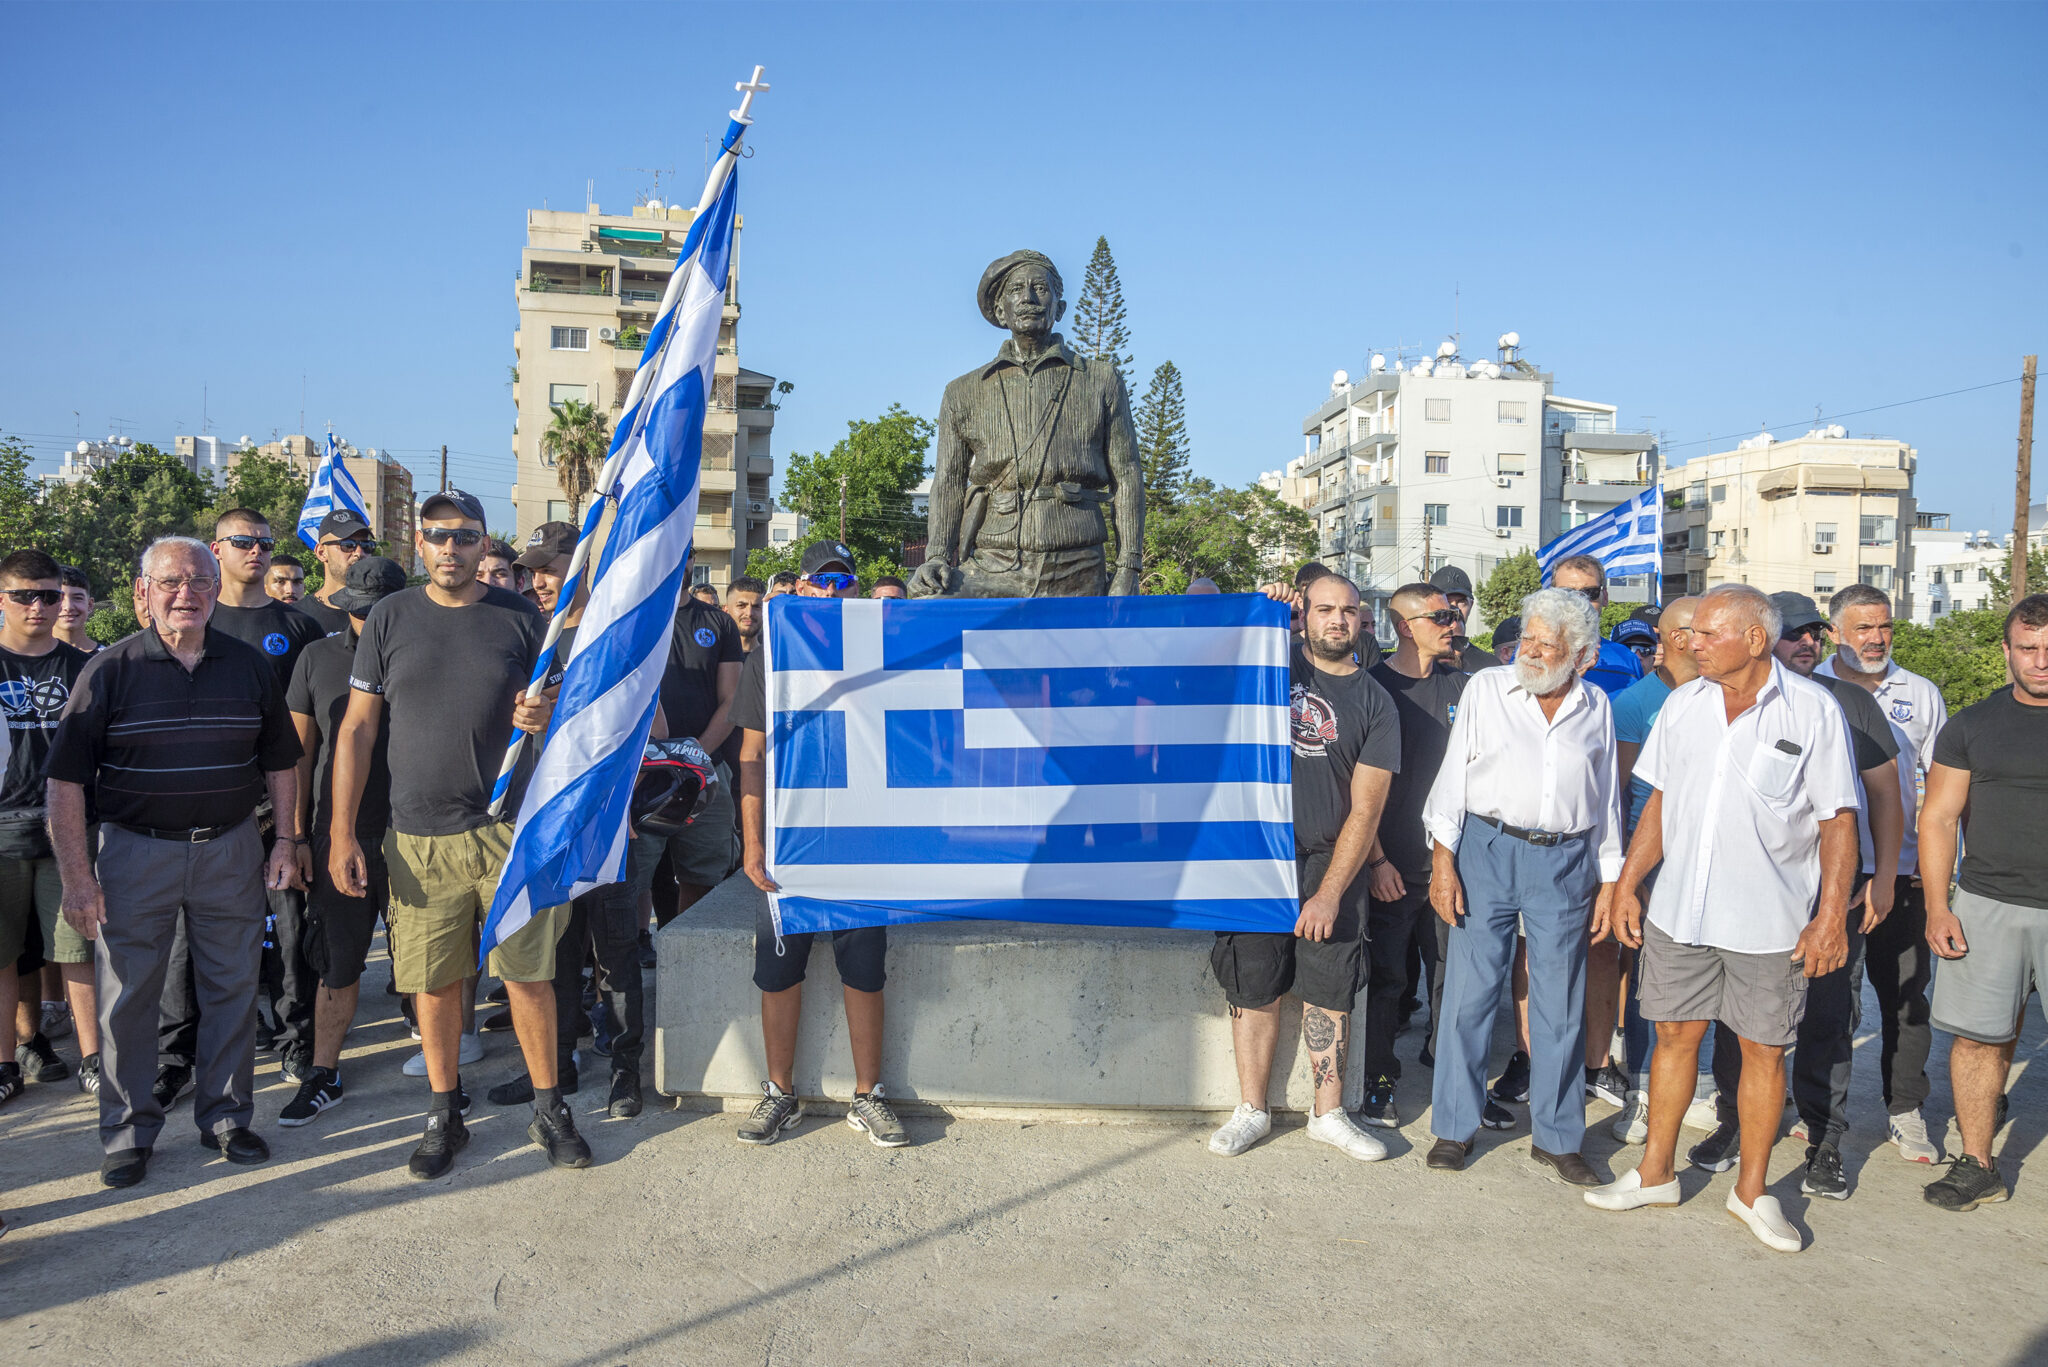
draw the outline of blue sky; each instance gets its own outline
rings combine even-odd
[[[445,440],[455,477],[509,516],[513,289],[527,208],[580,204],[589,177],[606,209],[628,207],[649,178],[627,168],[674,165],[689,199],[737,80],[758,60],[770,79],[742,182],[742,361],[796,383],[778,419],[777,454],[820,448],[894,401],[931,416],[945,380],[986,358],[999,339],[973,309],[972,286],[989,259],[1023,245],[1048,251],[1077,287],[1097,233],[1110,237],[1124,282],[1140,376],[1169,357],[1184,371],[1196,470],[1240,483],[1300,452],[1299,424],[1338,367],[1361,370],[1370,349],[1436,344],[1459,323],[1471,355],[1511,328],[1565,394],[1619,403],[1622,423],[1665,431],[1673,460],[1722,448],[1767,420],[1782,437],[1831,415],[2013,377],[2048,321],[2048,6],[1222,6],[99,6],[11,5],[0,72],[0,236],[14,265],[0,336],[0,430],[28,435],[41,455],[114,427],[161,444],[201,423],[202,386],[217,434],[271,436],[305,424],[396,451],[427,478]],[[1844,419],[1851,431],[1903,437],[1921,449],[1920,500],[1970,526],[2009,527],[2018,385]]]

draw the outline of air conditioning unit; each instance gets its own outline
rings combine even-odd
[[[1505,475],[1497,475],[1494,480],[1496,486],[1504,489],[1511,487],[1511,476]]]
[[[1496,537],[1505,539],[1511,536],[1512,529],[1507,527],[1497,527],[1493,530]]]
[[[610,342],[616,339],[617,333],[615,329],[608,327],[599,328],[599,336],[602,341]]]
[[[770,503],[766,500],[749,500],[747,506],[748,512],[750,516],[761,519],[766,519],[771,516]]]
[[[1822,542],[1816,541],[1813,546],[1813,554],[1830,554],[1834,548],[1834,543],[1830,542]]]

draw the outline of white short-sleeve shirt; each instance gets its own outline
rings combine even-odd
[[[1682,686],[1667,698],[1633,771],[1662,794],[1663,863],[1648,908],[1649,920],[1675,941],[1745,953],[1790,953],[1812,916],[1820,882],[1819,823],[1859,806],[1859,789],[1848,725],[1841,709],[1823,687],[1797,676],[1772,659],[1770,678],[1747,711],[1728,721],[1722,687],[1703,677]]]
[[[1947,707],[1937,685],[1924,677],[1892,664],[1873,696],[1887,719],[1900,752],[1896,763],[1906,824],[1896,873],[1903,876],[1917,874],[1917,814],[1927,770],[1932,766],[1934,743],[1947,719]],[[1837,678],[1845,677],[1835,668],[1837,656],[1829,656],[1815,671]]]

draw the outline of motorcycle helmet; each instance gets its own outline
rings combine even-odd
[[[709,805],[718,780],[715,763],[694,738],[684,737],[649,741],[633,789],[630,811],[635,829],[644,834],[667,837],[682,832]]]

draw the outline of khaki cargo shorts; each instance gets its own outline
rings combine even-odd
[[[390,879],[389,928],[396,989],[404,993],[431,992],[476,975],[480,931],[492,902],[514,829],[510,823],[492,823],[464,832],[434,837],[388,831],[383,846]],[[508,982],[545,982],[554,977],[556,946],[569,920],[568,905],[537,909],[530,921],[490,952],[489,972]]]

